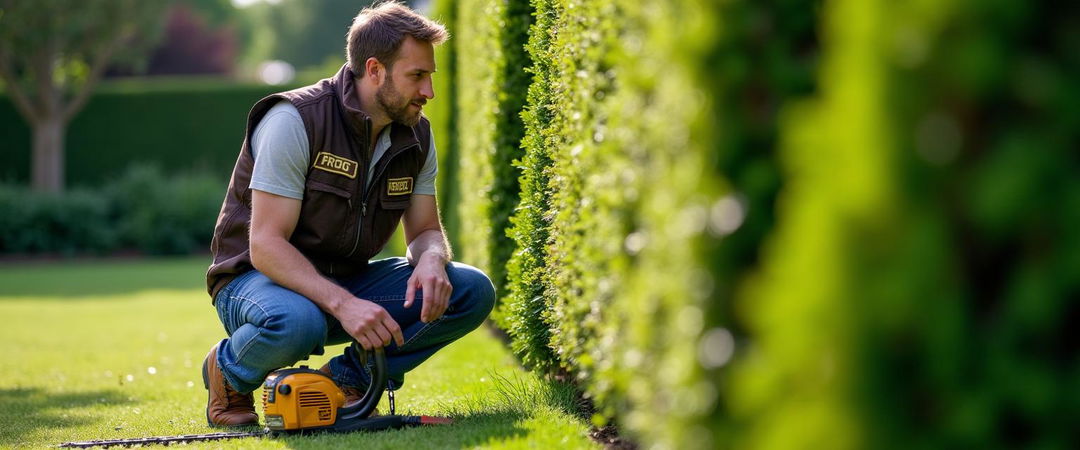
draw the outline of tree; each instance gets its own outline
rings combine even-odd
[[[64,189],[64,140],[67,124],[82,109],[109,63],[138,63],[153,46],[167,2],[159,0],[0,0],[0,76],[16,108],[33,129],[32,187],[38,191],[58,192]]]

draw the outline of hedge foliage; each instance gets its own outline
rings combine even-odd
[[[459,203],[459,182],[457,177],[459,160],[457,130],[457,119],[458,84],[454,79],[457,55],[454,44],[458,41],[451,39],[448,43],[441,45],[436,53],[436,73],[433,77],[433,88],[437,99],[431,103],[429,117],[434,137],[438,160],[437,187],[437,198],[441,211],[445,210],[443,217],[444,228],[451,242],[458,242],[460,225],[457,221],[459,216],[452,210],[452,206]],[[440,2],[435,4],[431,17],[444,24],[453,37],[457,11],[451,2]]]
[[[732,291],[730,280],[746,267],[709,264],[702,248],[739,228],[729,221],[744,222],[743,195],[736,195],[730,182],[712,176],[715,165],[726,164],[754,198],[770,199],[776,187],[770,180],[772,165],[756,152],[752,141],[774,140],[770,105],[796,88],[781,84],[761,88],[764,113],[756,129],[707,113],[711,102],[689,86],[702,86],[713,77],[698,62],[714,58],[717,23],[701,10],[708,4],[678,5],[598,2],[547,2],[537,7],[550,9],[551,23],[537,22],[530,48],[537,66],[546,72],[534,83],[527,116],[526,156],[541,163],[526,167],[523,184],[540,180],[544,187],[523,198],[514,229],[524,258],[511,260],[511,273],[535,273],[537,278],[513,277],[505,309],[514,313],[507,322],[530,331],[514,343],[515,349],[551,348],[558,356],[546,361],[574,374],[601,408],[601,416],[614,416],[644,440],[676,446],[711,446],[711,430],[701,422],[717,405],[715,387],[708,386],[696,352],[705,325],[718,325],[701,316]],[[754,60],[744,54],[723,62],[743,66],[743,84],[760,73],[771,77],[769,64],[793,66],[780,55]],[[732,237],[733,242],[760,240],[768,224],[768,216]],[[741,256],[736,249],[716,252],[731,260]],[[781,41],[785,35],[756,38]]]
[[[178,79],[152,80],[109,81],[99,86],[83,111],[75,117],[68,128],[66,146],[68,186],[98,186],[121,175],[132,164],[156,165],[171,175],[201,171],[223,178],[230,174],[242,141],[247,112],[257,100],[268,94],[287,89],[279,86],[249,85],[209,79],[188,81]],[[23,184],[29,179],[31,144],[31,129],[5,96],[0,97],[0,180]]]
[[[510,215],[518,202],[518,177],[520,173],[513,161],[521,156],[519,146],[524,133],[521,116],[530,77],[524,69],[530,61],[523,47],[527,39],[531,9],[527,0],[496,1],[492,0],[470,0],[456,3],[457,24],[470,24],[455,28],[456,37],[450,42],[456,55],[469,55],[467,61],[460,61],[454,75],[456,119],[460,148],[468,152],[455,176],[462,195],[456,206],[456,222],[464,232],[458,234],[462,252],[470,256],[470,262],[485,270],[492,279],[498,291],[502,292],[506,284],[506,263],[515,245],[505,234]]]
[[[111,252],[133,250],[148,254],[183,254],[207,251],[225,187],[223,179],[203,174],[167,176],[154,166],[134,166],[117,179],[101,188],[77,188],[63,194],[37,193],[24,186],[4,185],[0,186],[0,243],[0,254],[107,254]]]
[[[743,442],[756,446],[788,446],[810,442],[902,447],[1066,448],[1076,441],[1076,430],[1065,420],[1080,411],[1076,377],[1080,367],[1076,346],[1067,346],[1080,292],[1080,238],[1069,232],[1080,226],[1080,156],[1077,152],[1080,88],[1066,81],[1079,75],[1076,34],[1062,29],[1076,22],[1080,7],[1015,1],[896,3],[838,1],[828,3],[822,14],[823,58],[820,94],[792,106],[783,121],[785,139],[781,146],[787,186],[779,202],[779,225],[764,253],[764,266],[740,300],[756,348],[736,366],[726,393],[738,417],[754,426]],[[804,417],[815,417],[818,425],[808,428]]]
[[[535,21],[530,30],[527,49],[532,59],[533,82],[527,89],[527,108],[521,112],[527,132],[520,146],[526,151],[518,163],[523,171],[520,180],[520,202],[510,219],[511,227],[506,233],[517,246],[507,263],[507,278],[506,295],[497,307],[496,320],[511,338],[511,347],[527,366],[542,370],[551,370],[557,361],[550,345],[550,333],[544,316],[548,309],[547,290],[551,283],[545,277],[546,266],[545,249],[549,239],[551,187],[552,142],[537,131],[553,124],[557,114],[554,109],[556,68],[550,59],[542,56],[553,48],[555,36],[550,32],[552,23],[557,17],[555,10],[544,3],[532,3],[536,9]]]
[[[854,0],[816,2],[535,0],[527,47],[531,75],[520,151],[520,196],[508,232],[514,243],[499,318],[516,353],[532,368],[571,373],[599,407],[598,424],[612,418],[641,443],[658,448],[1068,447],[1077,437],[1071,419],[1080,413],[1080,360],[1070,326],[1080,309],[1080,208],[1080,111],[1078,6],[1057,2],[896,2]],[[459,152],[462,166],[462,228],[465,257],[498,265],[490,250],[504,243],[492,217],[498,183],[498,127],[509,125],[500,99],[522,87],[503,82],[510,58],[504,41],[515,33],[495,26],[514,2],[461,1],[455,25],[457,59]]]

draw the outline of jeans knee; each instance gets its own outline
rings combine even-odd
[[[276,345],[282,358],[282,364],[288,365],[307,357],[314,353],[321,353],[321,349],[325,342],[328,328],[325,317],[320,309],[312,304],[301,307],[293,308],[283,313],[271,316],[265,324],[264,329],[276,337]]]
[[[462,298],[465,313],[474,320],[476,327],[487,318],[494,306],[496,299],[496,293],[492,281],[484,272],[474,267],[454,262],[455,268],[455,290],[461,289],[465,292]]]

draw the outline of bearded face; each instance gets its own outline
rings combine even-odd
[[[422,107],[427,101],[425,97],[411,98],[398,91],[393,81],[392,73],[388,71],[384,84],[377,89],[375,98],[380,106],[391,120],[411,127],[416,125],[419,121]]]

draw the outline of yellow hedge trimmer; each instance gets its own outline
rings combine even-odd
[[[372,362],[371,381],[361,400],[346,406],[344,392],[332,379],[322,372],[305,367],[277,370],[268,376],[263,387],[263,398],[265,430],[242,432],[224,432],[203,434],[69,442],[59,447],[80,448],[159,444],[166,445],[174,443],[209,441],[283,434],[301,434],[307,432],[334,432],[373,431],[415,426],[448,424],[452,423],[451,419],[443,417],[395,415],[393,392],[387,390],[390,402],[390,415],[370,417],[387,385],[386,362],[383,350],[361,351],[355,341],[350,349],[357,352],[363,365],[368,366]]]

